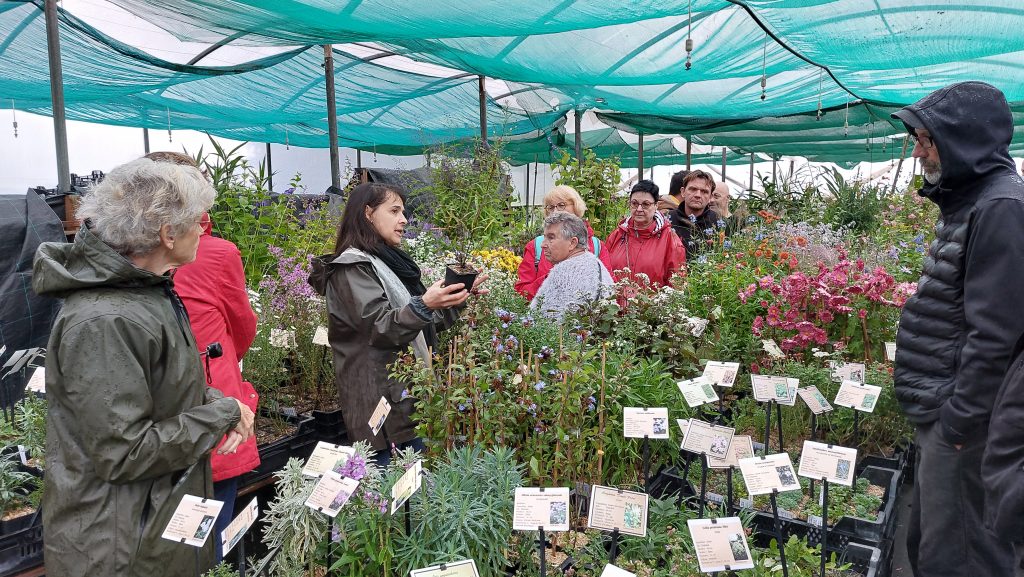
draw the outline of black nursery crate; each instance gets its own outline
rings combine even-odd
[[[332,411],[325,411],[313,410],[311,414],[314,420],[314,427],[316,431],[317,440],[328,442],[334,444],[344,444],[349,441],[346,430],[341,409],[336,409]]]
[[[303,460],[309,457],[318,441],[313,416],[290,416],[286,415],[282,417],[264,417],[268,418],[283,418],[293,425],[297,426],[297,430],[293,435],[287,436],[262,446],[258,447],[261,463],[257,468],[240,476],[239,481],[240,489],[262,482],[284,467],[288,460],[293,457]]]
[[[647,492],[650,496],[661,499],[667,498],[674,495],[679,500],[685,500],[696,496],[693,486],[685,476],[685,473],[674,466],[663,466],[648,480]]]
[[[19,573],[27,569],[41,565],[43,560],[43,537],[42,516],[38,510],[34,513],[6,523],[8,528],[0,536],[0,577],[8,577]],[[17,525],[22,526],[14,530]]]
[[[869,467],[860,476],[868,479],[873,484],[886,487],[881,507],[876,519],[872,520],[846,516],[842,517],[830,526],[828,533],[828,546],[838,550],[851,543],[872,547],[880,547],[885,541],[891,541],[895,528],[895,506],[899,484],[899,472],[894,470]],[[812,546],[821,542],[822,530],[819,524],[785,516],[786,512],[780,511],[780,526],[786,539],[791,534],[807,541]],[[769,512],[755,511],[751,522],[757,532],[770,536],[774,534],[774,518]]]
[[[889,577],[891,564],[891,546],[888,555],[884,554],[879,548],[855,543],[850,543],[836,552],[836,561],[838,565],[850,564],[848,571],[866,577]]]

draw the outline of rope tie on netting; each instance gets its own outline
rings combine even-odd
[[[816,119],[818,121],[820,121],[823,112],[822,105],[822,91],[823,75],[824,69],[820,68],[819,71],[819,78],[818,97]]]
[[[289,139],[288,130],[286,126],[285,129],[285,140],[286,150],[290,150]]]
[[[11,98],[12,108],[12,121],[14,137],[17,138],[18,136],[18,123],[16,117],[15,100]]]
[[[167,123],[167,127],[169,142],[173,141],[170,112],[169,111],[169,107],[165,107],[166,113]]]
[[[873,136],[874,121],[872,121],[869,126],[869,135],[866,141],[866,145],[865,150],[869,152],[871,151],[871,147]]]
[[[767,48],[769,36],[766,31],[765,36],[763,51],[762,74],[760,85],[761,85],[761,93],[760,98],[763,102],[766,98],[766,88],[767,84],[766,63],[766,58]]]
[[[685,70],[691,70],[691,54],[693,50],[692,27],[692,0],[688,0],[688,21],[687,19],[688,28],[687,37],[685,43],[685,48],[687,54],[685,64]]]

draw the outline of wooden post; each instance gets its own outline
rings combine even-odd
[[[340,189],[340,162],[338,146],[338,130],[335,91],[335,83],[332,46],[328,44],[323,46],[325,71],[329,137],[330,156],[332,184],[336,189]]]

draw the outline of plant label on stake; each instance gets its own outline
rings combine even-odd
[[[881,392],[881,387],[870,385],[848,380],[844,380],[841,385],[834,402],[836,405],[851,408],[860,411],[869,413],[873,412]]]
[[[801,489],[788,452],[760,457],[754,457],[739,460],[739,466],[749,493],[751,495],[769,494],[776,490],[782,492]]]
[[[544,488],[518,487],[515,491],[513,521],[513,529],[519,531],[536,531],[540,528],[546,531],[569,531],[568,511],[570,490],[566,487]]]
[[[732,438],[727,455],[724,459],[713,458],[709,453],[708,460],[708,467],[716,469],[726,469],[739,466],[739,460],[754,457],[754,452],[751,435],[735,435]]]
[[[762,342],[763,349],[770,357],[778,359],[784,358],[785,354],[775,341],[772,339],[763,339]]]
[[[624,407],[624,437],[629,438],[639,438],[666,439],[670,438],[668,422],[668,409],[664,407],[650,408]]]
[[[702,377],[710,382],[714,385],[722,387],[732,387],[734,384],[739,371],[739,362],[734,362],[708,361],[703,372]]]
[[[422,480],[422,460],[417,460],[412,465],[396,482],[391,490],[391,497],[392,499],[390,511],[392,515],[417,491],[420,489]]]
[[[317,326],[314,336],[312,340],[313,344],[325,346],[330,346],[328,335],[328,331],[326,327],[322,326]]]
[[[896,351],[896,342],[886,342],[885,345],[886,357],[888,361],[893,362],[895,361]]]
[[[269,341],[271,345],[278,348],[291,349],[296,348],[295,331],[291,330],[275,329],[271,329],[271,332]]]
[[[182,543],[196,547],[203,547],[214,527],[214,523],[224,504],[223,502],[211,499],[205,499],[195,496],[186,494],[182,498],[163,533],[162,538]]]
[[[350,499],[358,487],[359,481],[344,477],[332,471],[327,471],[314,488],[305,505],[313,509],[324,513],[333,518]]]
[[[350,457],[355,454],[355,449],[351,447],[331,444],[320,440],[317,444],[313,452],[308,459],[302,471],[303,476],[316,477],[320,477],[328,471],[332,470],[340,473],[340,469],[345,465]]]
[[[380,431],[383,426],[385,421],[391,410],[391,404],[382,396],[370,418],[368,423],[372,433],[375,437]]]
[[[826,398],[820,393],[816,386],[813,385],[799,389],[797,393],[814,415],[819,415],[827,412],[831,412],[834,408],[828,402]]]
[[[470,559],[448,563],[444,563],[434,566],[421,569],[415,569],[410,572],[410,577],[480,577],[474,560]]]
[[[26,386],[26,390],[42,394],[45,393],[45,367],[37,367],[33,372]]]
[[[696,419],[690,419],[688,427],[682,442],[681,449],[698,454],[707,454],[709,458],[724,459],[728,457],[730,445],[736,429],[730,427],[715,425]]]
[[[796,394],[799,384],[799,379],[785,377],[783,376],[751,375],[752,386],[755,400],[761,402],[769,402],[774,401],[780,404],[790,406],[795,406]]]
[[[242,538],[247,531],[251,528],[258,516],[258,501],[255,497],[231,522],[220,535],[220,541],[222,552],[222,557],[227,555]]]
[[[613,531],[617,529],[621,533],[642,537],[646,537],[649,497],[646,493],[630,491],[603,486],[593,485],[591,490],[588,513],[588,527],[606,531]]]
[[[833,363],[833,368],[832,375],[834,382],[841,382],[845,380],[849,380],[861,383],[865,382],[866,368],[864,363]]]
[[[627,571],[609,563],[605,565],[600,577],[638,577],[634,573]]]
[[[698,559],[700,570],[705,573],[753,568],[754,564],[746,539],[745,531],[739,517],[725,517],[714,519],[689,519],[687,523]]]
[[[705,404],[714,402],[718,400],[718,396],[714,390],[713,383],[705,377],[698,377],[694,379],[679,381],[677,385],[689,407],[693,408]]]
[[[853,467],[856,462],[857,449],[842,447],[808,440],[804,442],[799,465],[799,475],[814,480],[826,479],[831,483],[852,486],[853,480]]]

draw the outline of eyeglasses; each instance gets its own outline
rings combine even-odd
[[[633,210],[640,208],[645,211],[650,209],[656,203],[648,201],[640,202],[632,200],[629,203],[630,208]]]
[[[553,205],[549,204],[545,206],[545,210],[549,212],[556,210],[564,211],[569,205],[569,203],[563,201]]]
[[[915,141],[916,144],[921,146],[924,150],[930,149],[934,147],[934,139],[929,136],[911,134],[911,138]]]
[[[211,220],[209,216],[205,216],[196,221],[196,222],[199,226],[204,227],[211,224]]]

